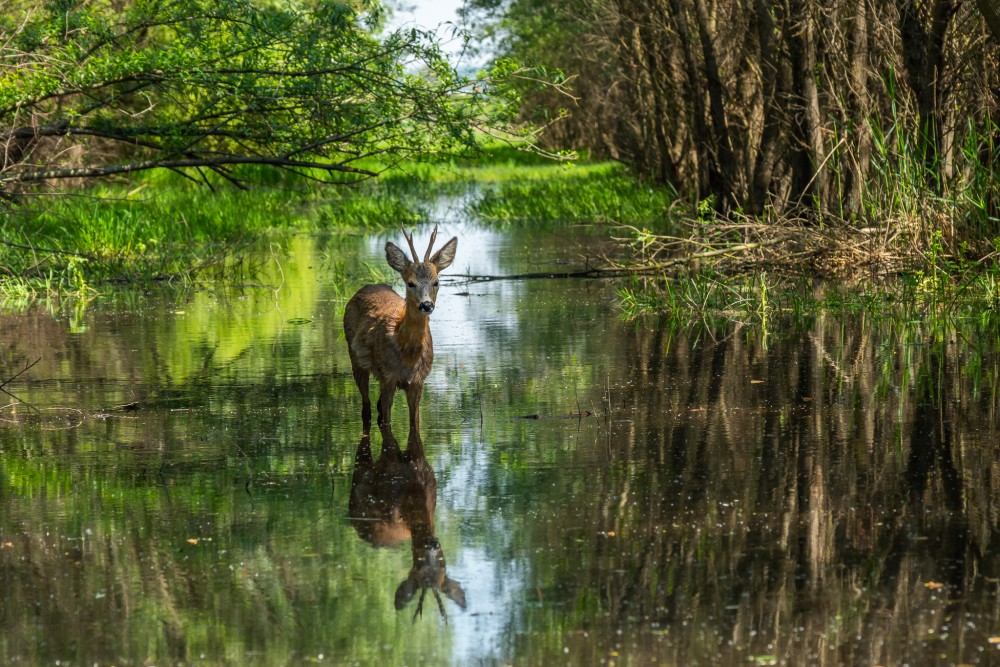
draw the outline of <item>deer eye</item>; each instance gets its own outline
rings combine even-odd
[[[434,281],[433,286],[435,288],[439,287],[439,283],[438,281]]]
[[[414,282],[408,282],[407,285],[410,289],[415,289],[416,287],[416,283]]]

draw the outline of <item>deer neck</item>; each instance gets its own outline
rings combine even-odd
[[[425,549],[429,540],[435,538],[435,529],[434,514],[436,506],[436,477],[432,468],[423,454],[423,446],[418,437],[410,437],[405,455],[410,458],[410,467],[411,482],[406,495],[401,504],[401,512],[411,531],[412,537],[412,546],[415,554]]]
[[[405,360],[414,362],[423,355],[425,344],[429,336],[429,316],[421,312],[418,307],[407,300],[405,304],[396,327],[395,333],[396,339]]]
[[[416,517],[411,515],[406,517],[408,526],[411,533],[411,551],[414,564],[427,560],[429,554],[436,550],[429,548],[429,544],[432,540],[436,540],[435,527],[432,513],[432,515]]]

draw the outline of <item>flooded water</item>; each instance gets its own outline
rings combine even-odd
[[[616,314],[613,282],[581,280],[445,281],[432,320],[436,358],[423,395],[421,441],[407,438],[405,398],[397,394],[392,431],[361,436],[360,407],[339,319],[346,299],[364,280],[363,260],[382,270],[385,238],[296,236],[276,252],[265,283],[236,290],[140,294],[95,302],[82,311],[33,310],[0,315],[0,379],[9,379],[0,412],[0,663],[16,665],[345,664],[432,665],[911,665],[1000,664],[1000,467],[997,463],[998,326],[992,320],[881,323],[858,317],[821,317],[783,329],[677,327],[658,317],[627,324]],[[455,224],[443,231],[460,235],[457,261],[446,274],[502,274],[565,268],[575,262],[580,232],[499,232]],[[334,279],[344,263],[354,268],[350,282]]]

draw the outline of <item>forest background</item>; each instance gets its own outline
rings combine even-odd
[[[614,223],[619,246],[605,258],[609,267],[660,276],[708,264],[717,272],[744,273],[769,269],[809,276],[963,275],[991,268],[998,248],[997,110],[1000,21],[995,3],[984,0],[813,1],[609,0],[471,0],[462,9],[464,49],[492,59],[479,73],[455,68],[435,34],[407,27],[385,34],[385,11],[375,2],[115,1],[92,2],[5,0],[0,29],[0,195],[5,203],[1,265],[9,294],[80,290],[100,282],[174,278],[227,262],[234,244],[214,245],[221,239],[246,239],[276,223],[266,212],[294,197],[327,202],[341,225],[366,226],[418,222],[421,216],[398,192],[476,178],[466,167],[486,163],[508,167],[505,184],[546,158],[580,157],[584,168],[571,178],[558,166],[499,196],[508,215]],[[584,216],[557,209],[517,213],[525,200],[578,200]],[[616,192],[605,211],[588,199]],[[196,254],[174,252],[194,241],[202,245]],[[639,214],[623,214],[622,198],[636,205]],[[155,200],[158,205],[141,209],[127,202]],[[254,189],[254,204],[240,198],[243,189]],[[180,217],[185,236],[170,231]],[[533,152],[513,154],[505,143]]]

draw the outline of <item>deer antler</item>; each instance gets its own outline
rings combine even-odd
[[[438,229],[437,223],[431,235],[430,242],[424,257],[424,262],[428,262],[435,242]]]
[[[405,238],[408,243],[413,259],[414,263],[419,263],[418,255],[414,245],[413,240],[412,234],[407,232],[406,229],[401,227],[402,232]]]
[[[422,611],[424,600],[426,593],[427,588],[422,586],[420,594],[417,605],[412,618],[412,622],[416,622],[416,619],[422,615]]]
[[[433,594],[437,603],[437,604],[441,618],[443,619],[446,626],[448,625],[448,617],[442,600],[440,594],[436,588],[433,590]]]

